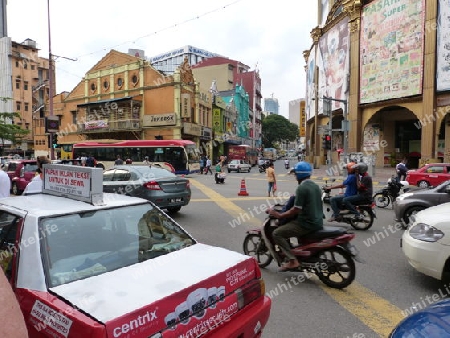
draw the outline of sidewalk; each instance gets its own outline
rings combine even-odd
[[[374,168],[374,175],[372,175],[374,185],[375,184],[382,185],[387,184],[388,179],[392,177],[395,173],[395,168]],[[320,180],[327,179],[335,178],[337,180],[343,180],[342,172],[336,175],[331,170],[327,170],[329,166],[323,165],[321,167],[313,170],[312,179]]]

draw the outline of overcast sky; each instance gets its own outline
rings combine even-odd
[[[187,45],[191,45],[244,63],[254,69],[257,63],[262,81],[262,94],[265,99],[272,96],[280,101],[280,114],[288,117],[288,102],[305,96],[305,77],[303,51],[311,47],[310,31],[317,25],[317,0],[287,0],[271,1],[249,0],[218,0],[214,1],[200,0],[183,1],[177,0],[162,1],[146,0],[79,0],[75,1],[61,0],[50,0],[51,38],[52,54],[78,60],[70,61],[59,57],[56,61],[56,78],[57,92],[70,91],[79,83],[87,71],[112,49],[126,53],[130,47],[145,50],[145,56],[149,57]],[[35,40],[40,51],[40,56],[48,57],[47,0],[8,0],[7,8],[8,18],[8,34],[13,41],[22,42],[28,38]]]

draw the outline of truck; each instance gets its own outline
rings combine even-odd
[[[248,163],[253,166],[257,165],[258,159],[258,153],[257,149],[250,147],[252,146],[246,145],[239,145],[235,146],[231,146],[229,147],[227,156],[229,160],[237,159],[246,161]]]
[[[274,161],[277,159],[277,150],[274,148],[264,148],[263,151],[263,157],[267,159]]]

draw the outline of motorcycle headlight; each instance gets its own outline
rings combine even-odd
[[[444,237],[444,233],[441,231],[432,226],[422,223],[418,223],[410,228],[409,233],[412,238],[423,241],[428,242],[435,242]]]
[[[398,198],[397,196],[397,200],[401,201],[402,200],[413,195],[413,193],[405,193],[401,194]]]

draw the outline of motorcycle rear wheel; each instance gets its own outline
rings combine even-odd
[[[377,207],[382,208],[388,207],[392,199],[388,196],[386,196],[381,193],[378,193],[373,196],[373,200],[374,200]]]
[[[351,254],[342,248],[338,247],[334,247],[318,252],[317,268],[315,268],[315,272],[321,281],[326,285],[332,288],[343,289],[352,283],[355,278],[356,272],[355,263]]]
[[[361,220],[352,219],[350,220],[350,224],[354,229],[359,230],[368,230],[373,224],[374,220],[374,216],[366,210],[362,209],[360,209],[360,213],[363,217],[363,219]]]
[[[261,235],[255,234],[248,234],[244,239],[243,250],[246,255],[254,257],[257,260],[259,267],[264,268],[268,266],[272,262],[273,258],[261,237]]]

